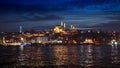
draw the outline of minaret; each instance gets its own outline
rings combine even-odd
[[[7,43],[5,41],[5,37],[3,37],[3,43]]]
[[[64,22],[62,20],[61,22],[61,26],[63,26]]]
[[[75,28],[72,24],[71,27],[70,25],[71,29],[75,29]]]
[[[22,33],[22,26],[19,27],[19,32]]]
[[[66,27],[66,23],[64,23],[63,27],[64,25],[64,30]]]
[[[73,28],[74,29],[75,29],[74,25]]]
[[[70,28],[73,29],[73,25],[70,25]]]

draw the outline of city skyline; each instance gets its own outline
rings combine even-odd
[[[120,0],[0,0],[0,68],[120,68],[120,14]]]

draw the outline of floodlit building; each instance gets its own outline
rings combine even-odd
[[[92,39],[84,39],[86,40],[82,43],[94,43]]]
[[[36,43],[44,43],[42,44],[47,43],[48,43],[48,37],[37,37],[36,39]]]
[[[56,33],[60,33],[64,31],[63,30],[62,26],[58,25],[56,25],[53,30],[55,34]]]

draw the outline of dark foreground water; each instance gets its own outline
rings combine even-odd
[[[89,45],[49,45],[45,46],[36,45],[32,46],[0,46],[0,68],[43,68],[62,68],[120,68],[120,45],[103,45],[99,46]]]

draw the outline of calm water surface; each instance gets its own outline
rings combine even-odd
[[[46,67],[63,68],[67,68],[65,67],[71,68],[69,67],[73,68],[75,67],[82,68],[87,68],[85,67],[92,68],[110,68],[120,68],[120,45],[103,45],[99,46],[89,45],[49,45],[45,46],[35,45],[33,46],[0,46],[0,68],[12,68],[29,67]]]

